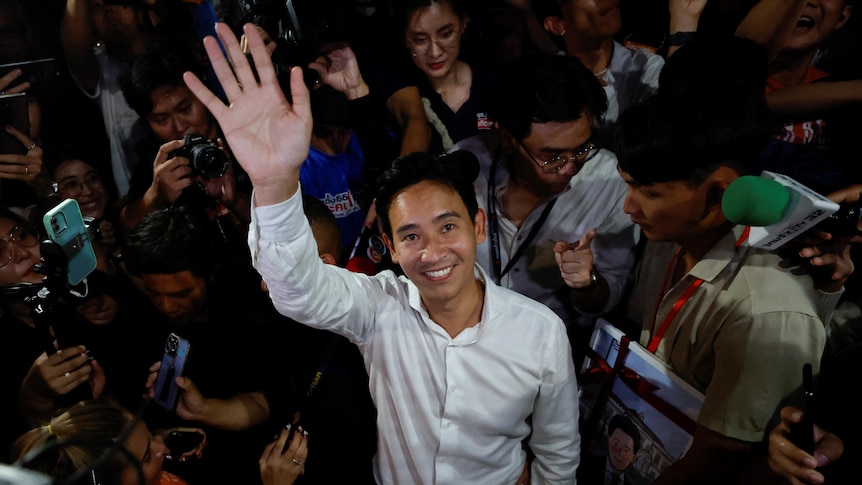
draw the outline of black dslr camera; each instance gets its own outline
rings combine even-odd
[[[189,159],[193,173],[209,179],[218,178],[224,175],[228,167],[229,162],[227,156],[220,148],[216,142],[207,139],[201,135],[197,134],[189,134],[184,137],[185,145],[178,149],[170,152],[169,158],[180,156]]]

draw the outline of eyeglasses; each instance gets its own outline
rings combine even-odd
[[[85,184],[92,190],[95,190],[103,187],[103,183],[101,177],[96,173],[91,172],[84,176],[83,180],[75,179],[70,179],[63,182],[59,185],[59,191],[68,198],[74,198],[78,196],[83,192],[83,188]]]
[[[523,145],[522,141],[518,141],[519,145],[535,164],[545,173],[556,173],[564,167],[570,162],[574,162],[578,170],[579,170],[598,153],[601,147],[591,139],[573,150],[571,156],[566,156],[559,154],[548,160],[539,160]]]
[[[39,242],[39,238],[35,231],[30,225],[17,225],[10,230],[8,234],[8,239],[0,238],[0,268],[6,266],[12,259],[12,254],[10,244],[14,243],[20,247],[27,248],[36,246]]]
[[[438,38],[432,38],[428,36],[408,40],[407,47],[413,57],[417,57],[427,55],[431,49],[432,45],[436,43],[441,50],[451,50],[458,44],[461,32],[456,29],[440,33]]]

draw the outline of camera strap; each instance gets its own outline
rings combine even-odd
[[[339,343],[341,337],[339,335],[332,333],[327,341],[326,345],[321,355],[320,362],[305,393],[299,397],[299,404],[294,418],[294,422],[300,421],[302,412],[306,407],[310,401],[314,392],[321,382],[334,353]]]

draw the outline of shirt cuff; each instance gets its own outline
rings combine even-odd
[[[290,198],[277,204],[257,207],[253,192],[251,199],[251,213],[252,217],[250,234],[252,231],[258,240],[288,242],[296,239],[299,235],[296,225],[296,221],[301,221],[305,219],[303,211],[301,191],[299,187]]]

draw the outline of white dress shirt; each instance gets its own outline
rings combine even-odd
[[[601,150],[571,180],[564,191],[538,205],[518,228],[502,214],[500,199],[505,192],[509,182],[506,155],[501,155],[495,174],[495,205],[498,219],[501,256],[501,267],[505,267],[512,256],[523,243],[548,203],[556,197],[556,202],[531,244],[501,280],[500,285],[530,297],[544,304],[560,316],[567,325],[588,326],[594,321],[571,305],[568,287],[562,279],[553,248],[557,241],[577,242],[589,229],[596,229],[597,235],[591,245],[596,271],[607,281],[610,291],[608,302],[596,315],[604,314],[620,302],[631,268],[635,261],[634,250],[639,232],[622,208],[628,187],[617,172],[617,159],[609,150]],[[488,194],[489,174],[494,154],[500,141],[497,134],[487,134],[465,139],[454,148],[472,152],[480,162],[480,173],[474,184],[479,207],[488,212]],[[492,273],[493,251],[489,237],[478,246],[477,261],[487,273]]]
[[[453,338],[431,320],[413,283],[387,270],[372,277],[321,263],[298,193],[290,199],[277,205],[253,208],[249,239],[254,264],[265,280],[276,308],[283,314],[308,325],[342,334],[360,347],[369,376],[370,391],[378,410],[378,449],[374,465],[376,481],[386,484],[515,484],[526,460],[521,441],[529,436],[529,444],[536,457],[532,465],[532,483],[575,483],[575,471],[579,462],[578,403],[576,378],[566,332],[559,318],[541,304],[491,283],[477,265],[476,276],[485,282],[485,300],[480,322]]]

